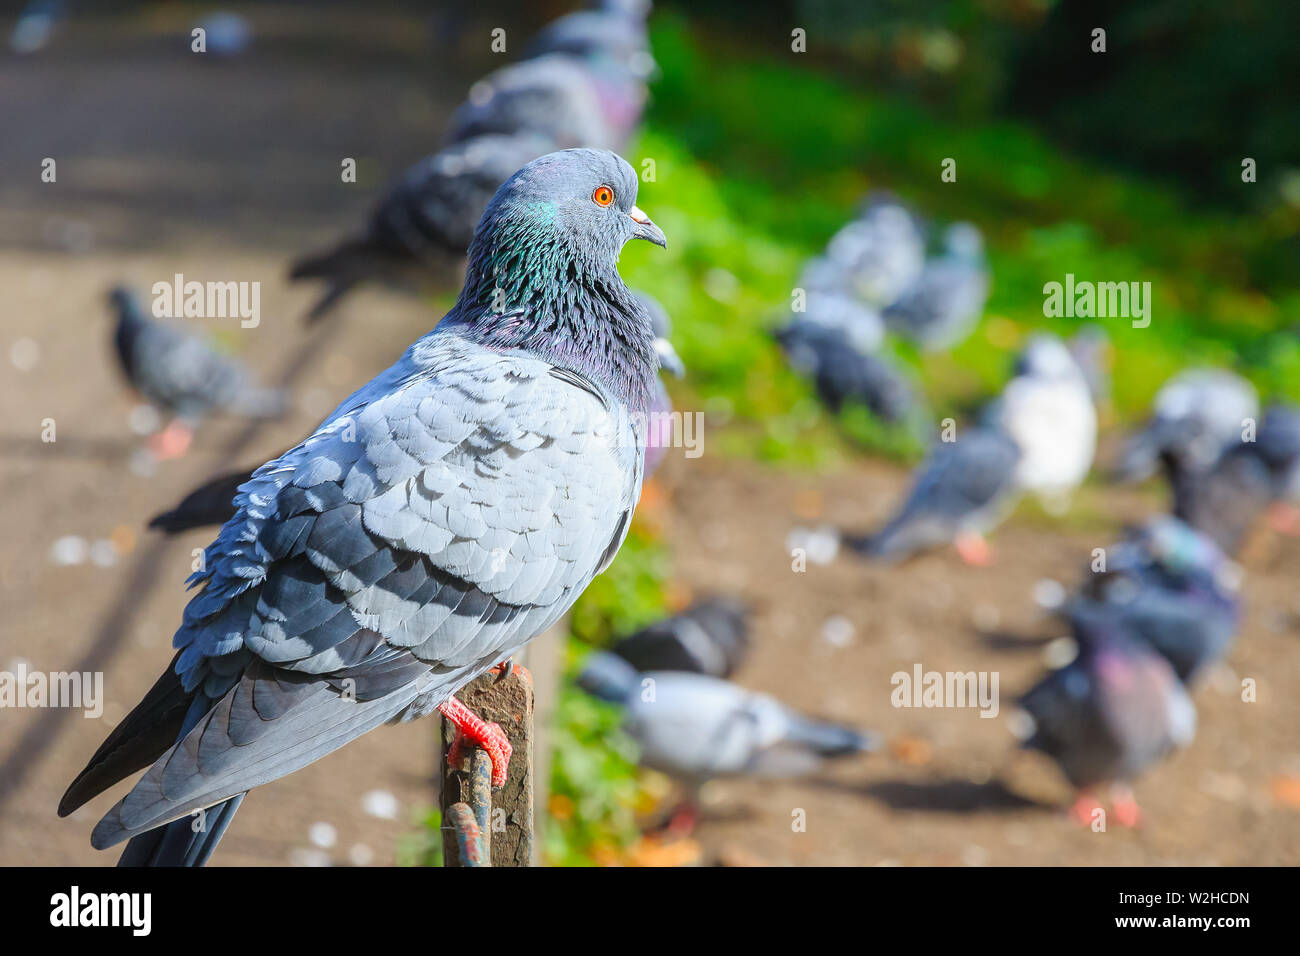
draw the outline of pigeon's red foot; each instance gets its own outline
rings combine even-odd
[[[1288,503],[1280,502],[1269,507],[1267,514],[1267,524],[1274,531],[1281,534],[1293,536],[1300,535],[1300,509]]]
[[[438,707],[443,716],[457,727],[458,732],[448,754],[448,763],[453,766],[459,766],[464,757],[464,743],[467,739],[487,752],[492,761],[492,788],[499,788],[505,785],[508,774],[508,768],[513,749],[505,733],[498,724],[486,722],[473,713],[469,708],[453,696]]]
[[[954,544],[960,557],[968,564],[980,567],[987,567],[993,563],[992,550],[983,536],[977,533],[969,532],[964,532],[955,537]]]
[[[1141,812],[1131,789],[1125,786],[1114,786],[1112,790],[1112,802],[1115,819],[1118,824],[1125,827],[1134,828],[1140,824]]]
[[[693,800],[687,800],[674,809],[664,828],[664,833],[673,838],[684,839],[694,831],[699,819],[699,808]]]
[[[1089,792],[1085,791],[1079,793],[1075,802],[1068,813],[1073,820],[1081,825],[1088,826],[1092,825],[1095,812],[1100,806],[1100,802]]]
[[[191,445],[193,438],[193,431],[189,426],[179,421],[172,421],[164,428],[150,437],[147,444],[155,459],[162,461],[178,458],[184,455]]]

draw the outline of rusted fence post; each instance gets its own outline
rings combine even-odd
[[[484,720],[500,724],[513,748],[506,785],[485,798],[482,787],[485,772],[490,779],[490,761],[480,749],[466,749],[472,756],[463,767],[450,768],[445,758],[456,731],[448,721],[442,720],[441,798],[444,866],[480,865],[501,866],[527,866],[531,864],[534,831],[533,816],[534,775],[533,758],[534,691],[530,673],[518,665],[509,676],[501,680],[499,669],[488,672],[458,692],[459,699]],[[461,845],[477,847],[489,863],[462,858]],[[478,794],[474,784],[477,775],[479,782]],[[477,845],[466,841],[481,840]]]

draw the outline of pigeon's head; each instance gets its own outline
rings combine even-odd
[[[107,297],[109,305],[119,317],[139,317],[139,304],[133,292],[124,285],[117,285],[110,290]]]
[[[1055,336],[1043,334],[1032,337],[1017,358],[1013,374],[1047,380],[1077,379],[1082,377],[1082,373],[1077,363],[1064,343]]]
[[[528,163],[498,189],[480,224],[470,256],[472,260],[484,251],[485,243],[496,268],[509,268],[513,263],[526,268],[549,251],[561,253],[567,274],[571,262],[578,270],[600,273],[614,268],[622,248],[631,239],[644,239],[666,247],[665,235],[636,204],[638,180],[631,166],[614,152],[581,147],[550,153]]]

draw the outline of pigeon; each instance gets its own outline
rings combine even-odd
[[[925,265],[925,242],[923,233],[913,214],[888,193],[876,193],[868,197],[859,217],[845,225],[828,243],[825,259],[843,274],[850,289],[865,302],[879,308],[893,304],[921,279]]]
[[[1018,496],[1016,473],[1022,452],[1014,439],[996,427],[977,426],[959,430],[954,440],[937,442],[915,476],[910,492],[898,512],[877,533],[866,536],[843,534],[843,543],[853,551],[876,560],[895,562],[924,551],[954,543],[963,559],[973,564],[987,564],[990,558],[982,536],[1006,518],[1014,506]]]
[[[681,613],[660,620],[617,642],[611,650],[639,671],[685,671],[723,679],[730,678],[748,653],[749,641],[746,607],[738,601],[716,597],[697,601]]]
[[[990,278],[983,252],[983,241],[977,228],[969,223],[956,223],[945,231],[943,255],[928,261],[919,276],[895,300],[884,308],[883,316],[890,329],[928,351],[947,349],[965,340],[978,324],[989,294]]]
[[[1040,334],[1032,337],[1018,356],[1013,377],[986,414],[1017,442],[1022,454],[1016,469],[1016,483],[1022,490],[1032,492],[1050,506],[1062,502],[1088,475],[1095,456],[1097,440],[1097,416],[1090,389],[1081,369],[1062,342],[1052,335]]]
[[[622,245],[635,238],[666,246],[664,234],[636,205],[638,178],[624,159],[604,150],[578,149],[548,154],[524,166],[499,188],[474,235],[463,289],[451,311],[392,366],[351,395],[302,443],[258,469],[236,498],[237,512],[208,547],[174,643],[178,653],[155,686],[115,730],[64,795],[58,810],[64,816],[129,773],[150,768],[96,826],[90,842],[101,850],[129,838],[121,864],[201,865],[209,856],[248,790],[301,768],[377,726],[439,712],[492,755],[494,785],[504,784],[510,751],[501,729],[485,724],[452,695],[458,688],[508,658],[561,617],[619,550],[641,492],[644,436],[635,430],[648,408],[657,366],[649,320],[617,274]]]
[[[801,374],[811,378],[821,401],[834,413],[839,413],[848,402],[862,403],[875,415],[885,422],[896,423],[915,418],[919,410],[914,387],[906,373],[885,355],[861,349],[845,329],[797,318],[774,331],[774,335],[792,367]]]
[[[990,563],[990,552],[982,536],[1006,518],[1023,492],[1031,492],[1050,501],[1072,490],[1087,475],[1096,445],[1096,416],[1083,375],[1061,342],[1051,336],[1035,336],[1018,357],[1014,375],[998,398],[984,409],[976,426],[956,431],[953,441],[939,441],[919,470],[904,505],[879,533],[869,536],[845,535],[842,540],[850,549],[874,559],[894,561],[952,542],[965,562],[980,565]]]
[[[1228,653],[1239,623],[1240,605],[1237,590],[1241,573],[1210,539],[1173,516],[1160,516],[1131,531],[1127,539],[1111,551],[1105,572],[1092,575],[1082,593],[1066,602],[1064,610],[1075,627],[1122,630],[1128,636],[1149,645],[1169,662],[1179,680],[1189,685]]]
[[[768,695],[749,691],[731,682],[703,674],[668,671],[641,672],[619,656],[598,652],[587,659],[577,681],[589,694],[624,707],[624,728],[639,747],[639,763],[695,788],[713,778],[741,776],[788,777],[808,775],[822,768],[828,760],[874,750],[880,745],[875,736],[801,716]]]
[[[409,168],[387,192],[371,214],[364,233],[345,239],[326,251],[305,256],[290,266],[290,280],[326,280],[327,290],[308,312],[309,322],[321,319],[352,287],[371,279],[421,287],[446,279],[460,267],[486,205],[503,182],[526,163],[555,149],[551,141],[542,135],[526,131],[506,134],[484,134],[449,146]]]
[[[453,113],[444,141],[449,145],[489,133],[506,134],[528,132],[545,137],[555,147],[621,147],[620,133],[606,118],[590,72],[579,59],[561,54],[550,54],[500,67],[473,85],[465,102]]]
[[[1175,749],[1191,743],[1196,729],[1196,707],[1167,662],[1146,645],[1127,636],[1122,630],[1076,629],[1078,653],[1072,662],[1046,676],[1018,701],[1023,714],[1017,728],[1024,747],[1052,756],[1079,795],[1071,813],[1080,823],[1091,823],[1098,803],[1091,792],[1102,785],[1110,785],[1116,818],[1123,825],[1136,826],[1140,813],[1128,785],[1135,777]]]
[[[1140,432],[1130,438],[1122,452],[1118,472],[1121,480],[1140,481],[1155,473],[1163,456],[1177,456],[1183,469],[1199,473],[1212,466],[1225,446],[1241,439],[1247,421],[1256,421],[1259,410],[1258,393],[1247,380],[1229,371],[1211,368],[1199,368],[1182,372],[1163,385],[1155,397],[1153,415]]]
[[[573,58],[586,69],[606,123],[612,131],[614,145],[622,148],[640,122],[648,97],[647,80],[655,73],[656,65],[650,52],[645,24],[614,13],[587,10],[573,13],[553,21],[532,40],[524,52],[529,59],[557,54]]]
[[[137,297],[123,285],[113,289],[108,298],[117,315],[114,337],[115,350],[127,380],[144,398],[173,419],[150,445],[160,459],[184,454],[192,440],[193,428],[211,413],[221,412],[254,418],[272,418],[283,414],[288,400],[283,390],[262,388],[254,385],[246,368],[234,358],[218,353],[206,339],[177,326],[158,322],[145,315]]]

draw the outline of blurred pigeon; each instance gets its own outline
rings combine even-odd
[[[597,653],[588,658],[577,682],[589,693],[625,708],[624,727],[640,748],[640,763],[694,787],[710,779],[731,776],[790,777],[810,774],[820,769],[828,759],[874,750],[879,744],[874,736],[799,715],[768,695],[752,692],[722,679],[695,673],[664,671],[641,673],[615,654]]]
[[[282,415],[287,403],[283,390],[255,387],[245,367],[234,358],[220,354],[202,337],[174,325],[160,323],[146,316],[133,292],[119,285],[108,296],[117,316],[113,343],[127,379],[147,400],[174,419],[150,443],[156,455],[165,459],[183,454],[191,442],[194,426],[211,413],[222,412],[258,419]]]
[[[1077,628],[1118,630],[1152,647],[1168,660],[1180,680],[1189,684],[1227,654],[1238,626],[1240,610],[1237,592],[1239,573],[1210,539],[1174,517],[1161,516],[1132,531],[1124,542],[1112,549],[1105,572],[1092,575],[1082,593],[1066,603],[1064,610]]]
[[[1020,489],[1034,493],[1050,505],[1059,502],[1086,478],[1094,460],[1097,438],[1097,418],[1092,396],[1083,373],[1063,343],[1054,336],[1040,334],[1032,337],[1017,359],[1013,377],[986,413],[986,418],[996,422],[1018,445],[1022,454],[1016,469],[1016,482]]]
[[[1182,372],[1163,385],[1155,397],[1153,415],[1141,431],[1128,440],[1121,456],[1119,475],[1123,480],[1137,481],[1152,476],[1163,456],[1176,456],[1182,469],[1193,472],[1205,471],[1214,463],[1225,446],[1241,439],[1246,420],[1257,420],[1259,409],[1257,392],[1247,380],[1227,370],[1204,368]]]
[[[476,234],[463,290],[451,312],[392,366],[345,400],[310,438],[258,470],[237,499],[238,512],[207,549],[204,567],[191,578],[203,588],[186,609],[171,667],[107,740],[59,803],[62,816],[140,767],[153,766],[95,828],[91,843],[101,849],[131,837],[122,863],[201,864],[207,859],[248,790],[301,768],[384,722],[408,720],[437,710],[492,754],[494,784],[503,784],[510,751],[504,737],[451,696],[456,689],[512,655],[558,619],[620,548],[640,493],[643,442],[634,425],[648,407],[657,365],[649,321],[616,273],[619,251],[630,238],[665,244],[663,233],[635,206],[638,178],[626,161],[603,150],[552,153],[525,166],[498,190]],[[190,814],[206,808],[203,827],[191,827]]]
[[[1091,823],[1097,802],[1090,791],[1102,785],[1111,784],[1116,821],[1131,826],[1138,822],[1138,807],[1127,784],[1142,771],[1194,738],[1197,717],[1192,701],[1166,661],[1147,646],[1124,635],[1123,631],[1077,629],[1078,654],[1071,663],[1049,674],[1018,701],[1028,718],[1020,728],[1024,746],[1052,756],[1079,795],[1071,814],[1082,823]]]
[[[611,650],[639,671],[682,671],[698,673],[718,678],[728,678],[734,673],[748,652],[749,642],[746,607],[738,601],[724,598],[709,598],[696,602],[680,613],[660,620],[619,641]]]
[[[1016,470],[1022,454],[1014,439],[998,428],[972,426],[959,431],[954,442],[938,442],[917,472],[911,489],[900,510],[877,534],[865,536],[844,535],[844,545],[875,560],[899,561],[918,552],[954,543],[963,559],[974,564],[987,564],[990,557],[982,536],[1003,520],[1014,506],[1017,497]]]
[[[837,413],[849,402],[860,402],[885,422],[897,423],[915,417],[918,409],[914,388],[906,373],[887,357],[861,348],[845,329],[798,317],[773,333],[794,370],[812,379],[821,400],[833,412]]]
[[[490,133],[503,134],[531,133],[545,137],[556,148],[585,146],[604,147],[618,146],[620,133],[606,119],[590,73],[578,59],[560,54],[551,54],[498,68],[471,87],[466,101],[453,113],[445,139],[448,145]]]
[[[655,73],[656,65],[650,51],[644,22],[607,11],[578,11],[553,21],[532,40],[524,52],[530,58],[559,54],[577,59],[587,71],[606,123],[612,132],[612,143],[622,149],[641,120],[648,97],[647,79]]]
[[[498,187],[519,168],[552,149],[549,139],[533,133],[524,132],[506,135],[488,134],[454,144],[412,166],[388,191],[372,213],[364,234],[347,239],[325,252],[304,257],[291,265],[290,280],[321,279],[329,283],[326,293],[307,314],[311,321],[323,317],[354,285],[367,280],[399,281],[418,286],[446,278],[460,267],[484,209]]]
[[[872,305],[883,308],[895,302],[921,279],[925,265],[925,241],[920,227],[912,213],[893,197],[885,193],[876,193],[869,197],[860,216],[847,224],[829,240],[825,259],[843,273],[855,294]]]
[[[945,233],[945,252],[939,257],[929,260],[918,278],[884,309],[884,317],[891,330],[930,351],[949,348],[965,340],[978,324],[989,294],[990,277],[983,253],[983,241],[978,229],[969,223],[958,223],[949,227]]]

